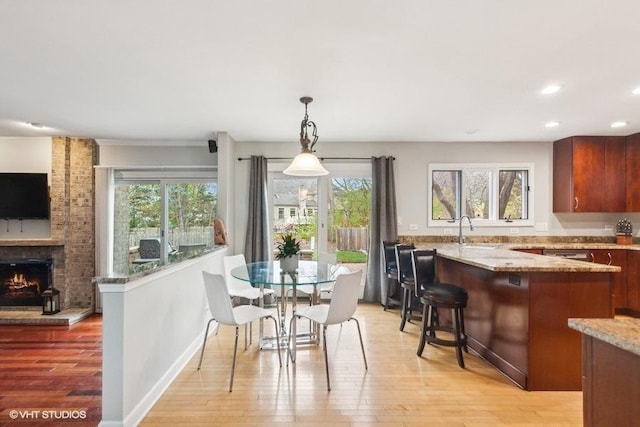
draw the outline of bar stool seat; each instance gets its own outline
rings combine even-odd
[[[421,356],[426,342],[439,345],[456,347],[456,353],[458,364],[461,368],[465,368],[462,352],[463,348],[468,353],[467,344],[467,338],[464,326],[464,316],[463,311],[467,304],[468,298],[468,293],[464,288],[452,284],[444,283],[435,283],[425,288],[421,301],[423,304],[423,315],[421,332],[421,336],[416,355]],[[438,309],[451,309],[452,317],[452,326],[441,325],[438,318]],[[452,333],[453,339],[445,339],[436,336],[436,331],[442,331]]]

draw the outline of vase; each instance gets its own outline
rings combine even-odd
[[[287,272],[291,273],[296,272],[299,262],[299,256],[300,255],[296,254],[294,255],[285,257],[280,259],[280,266],[281,270]]]

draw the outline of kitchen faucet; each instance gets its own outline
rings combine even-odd
[[[461,245],[465,243],[465,238],[462,233],[462,228],[463,220],[465,217],[468,221],[470,230],[473,231],[473,226],[470,217],[466,215],[460,217],[459,228],[459,244],[461,244]]]

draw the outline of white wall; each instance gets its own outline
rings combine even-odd
[[[98,164],[102,166],[206,166],[217,165],[217,153],[209,153],[207,141],[157,141],[135,140],[131,141],[123,140],[96,140],[99,147]]]
[[[33,173],[47,173],[50,186],[51,178],[51,165],[52,143],[50,137],[1,137],[0,142],[0,172]],[[5,239],[47,239],[51,237],[49,220],[10,220],[0,219],[0,240]]]
[[[428,163],[533,163],[535,179],[531,186],[534,199],[534,223],[547,223],[548,232],[535,231],[535,227],[498,227],[478,228],[468,235],[513,235],[511,228],[516,228],[520,236],[544,236],[548,235],[571,236],[613,236],[615,232],[605,229],[605,225],[614,225],[619,218],[628,217],[640,230],[640,214],[599,214],[552,214],[552,142],[487,142],[429,143],[424,142],[328,143],[320,141],[316,147],[318,156],[337,157],[365,157],[386,155],[395,157],[395,171],[398,215],[403,220],[397,232],[401,235],[443,235],[445,229],[427,226]],[[248,160],[236,163],[235,178],[236,194],[241,195],[234,200],[236,224],[232,233],[236,250],[241,252],[246,228],[247,194],[249,167]],[[299,144],[295,141],[284,143],[270,143],[264,142],[236,143],[236,157],[246,157],[252,154],[260,154],[269,157],[293,157],[299,150]],[[272,161],[269,165],[270,169],[283,169],[287,163]],[[409,230],[409,224],[417,224],[417,231]]]
[[[102,417],[101,426],[136,426],[179,373],[200,348],[206,323],[210,317],[202,277],[202,270],[223,274],[222,257],[227,254],[227,248],[221,248],[210,254],[191,260],[184,261],[157,272],[123,284],[100,284],[103,306]]]

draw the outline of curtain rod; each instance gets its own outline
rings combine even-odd
[[[373,157],[317,157],[321,160],[369,160]],[[290,157],[264,157],[268,160],[291,160],[294,158]],[[252,158],[242,157],[238,157],[237,160],[240,161],[245,160],[249,160]],[[395,157],[392,157],[393,160],[395,160]]]

